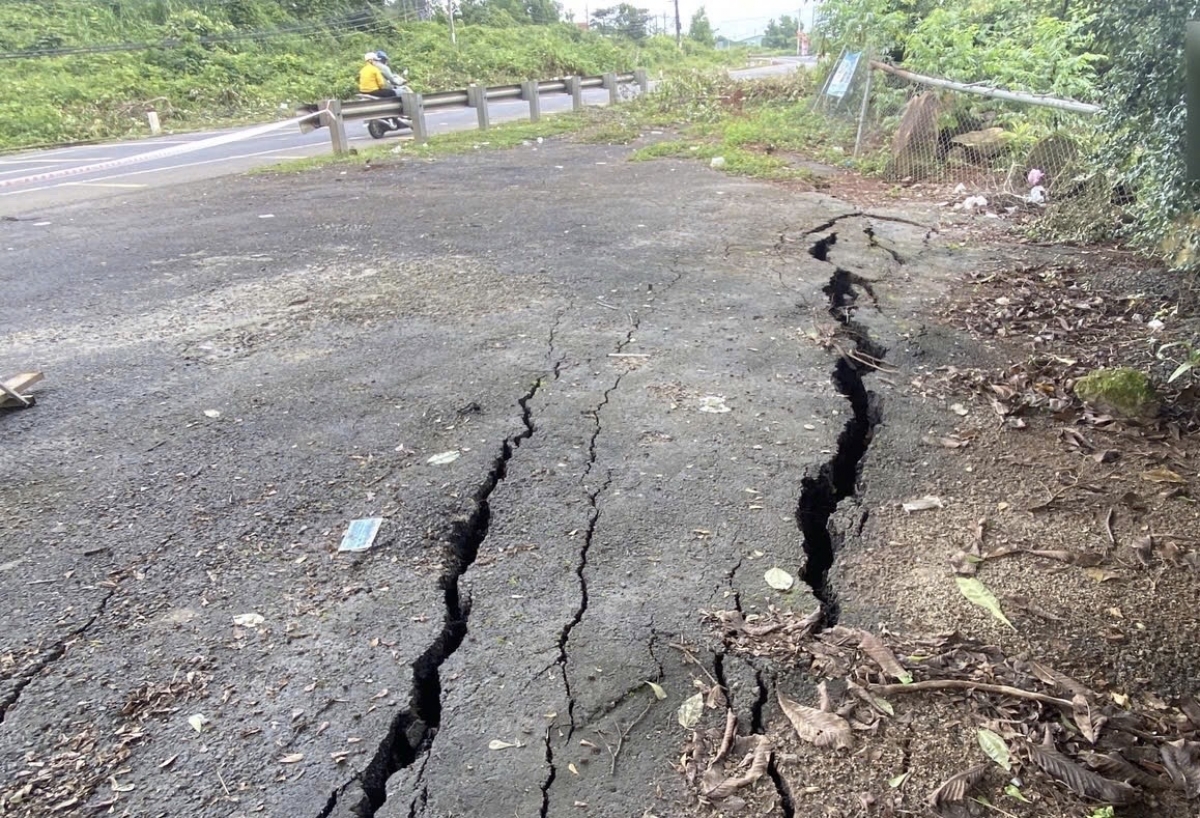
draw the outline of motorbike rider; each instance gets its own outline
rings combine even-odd
[[[391,88],[398,92],[401,91],[404,85],[404,80],[402,75],[398,75],[391,69],[388,55],[382,49],[375,52],[377,59],[377,67]]]
[[[388,78],[380,67],[387,68],[386,63],[381,63],[378,52],[368,52],[364,57],[364,64],[359,72],[358,85],[359,93],[378,98],[391,98],[399,96],[395,84],[389,84]],[[392,73],[388,67],[388,73]]]

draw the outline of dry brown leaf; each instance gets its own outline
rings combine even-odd
[[[1044,558],[1056,560],[1067,563],[1075,563],[1077,558],[1076,553],[1068,550],[1044,549],[1031,549],[1026,553]]]
[[[303,760],[305,754],[301,753],[293,753],[282,756],[278,760],[280,763],[287,764],[297,763]]]
[[[1136,796],[1135,790],[1128,784],[1107,779],[1076,764],[1058,752],[1051,746],[1041,746],[1032,742],[1027,745],[1031,759],[1037,767],[1078,795],[1115,805],[1130,803]]]
[[[979,556],[981,561],[986,561],[1005,557],[1013,555],[1026,553],[1025,549],[1019,546],[999,546]]]
[[[1184,791],[1189,799],[1200,797],[1200,743],[1180,740],[1165,743],[1159,750],[1168,773],[1175,785]]]
[[[1187,717],[1194,727],[1200,728],[1200,703],[1194,696],[1183,699],[1179,704],[1179,708]]]
[[[875,635],[865,630],[858,630],[860,648],[877,663],[887,675],[904,684],[912,683],[912,676],[904,668],[890,649]]]
[[[1100,715],[1093,716],[1090,703],[1084,696],[1077,694],[1072,698],[1073,712],[1076,723],[1085,739],[1091,744],[1095,745],[1102,730],[1108,719]]]
[[[970,768],[949,778],[932,793],[929,798],[929,804],[935,809],[945,804],[960,802],[964,799],[969,791],[983,779],[987,772],[989,764],[981,764]]]
[[[1158,777],[1150,774],[1131,763],[1117,752],[1103,754],[1092,752],[1085,752],[1082,757],[1088,765],[1109,778],[1139,785],[1145,788],[1161,790],[1165,787],[1164,782]]]
[[[1188,481],[1180,475],[1173,471],[1164,467],[1158,468],[1146,471],[1141,474],[1141,479],[1145,481],[1159,483],[1185,484]]]
[[[754,783],[766,773],[772,752],[772,746],[769,740],[764,736],[759,736],[757,744],[753,752],[753,758],[749,769],[744,776],[728,778],[714,787],[705,791],[703,796],[712,801],[718,801],[726,798],[733,794],[736,790]]]
[[[829,713],[799,704],[777,690],[777,700],[784,713],[800,738],[820,748],[828,748],[843,749],[851,747],[853,739],[851,726],[845,719],[834,713]]]

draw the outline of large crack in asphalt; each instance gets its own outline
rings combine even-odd
[[[601,513],[599,498],[607,491],[613,479],[610,472],[597,487],[587,491],[589,515],[575,570],[579,588],[579,603],[570,620],[563,625],[558,644],[559,654],[555,664],[559,667],[567,700],[568,728],[566,739],[570,740],[576,729],[575,699],[572,693],[568,667],[569,654],[568,647],[572,631],[582,622],[588,608],[589,596],[587,576],[588,558]],[[604,392],[596,406],[589,414],[593,422],[588,444],[588,461],[580,480],[584,483],[592,472],[597,461],[597,442],[603,430],[601,413],[619,387],[624,376],[622,371]],[[557,775],[557,768],[554,762],[552,734],[548,729],[545,739],[545,756],[548,772],[540,787],[542,795],[541,818],[546,818],[550,810],[550,792]],[[632,325],[623,339],[616,344],[615,350],[619,355],[632,341],[640,323],[640,318],[632,318]],[[678,274],[668,287],[680,278]]]
[[[460,586],[460,580],[474,562],[489,531],[492,516],[490,497],[507,476],[508,464],[523,441],[532,437],[536,430],[532,417],[531,403],[543,385],[540,378],[516,401],[521,410],[522,430],[504,439],[488,473],[475,492],[473,510],[466,518],[455,521],[447,538],[444,567],[438,581],[443,597],[445,611],[441,633],[412,664],[413,679],[407,707],[394,716],[388,732],[358,779],[358,801],[349,808],[349,814],[363,818],[372,818],[387,800],[387,782],[396,773],[426,759],[442,720],[440,667],[461,647],[467,633],[471,602]],[[333,795],[320,814],[320,818],[330,815],[346,792],[352,789],[352,784]],[[424,793],[417,793],[409,814],[414,813]],[[556,379],[562,362],[555,362],[551,375]]]
[[[801,579],[809,586],[821,606],[820,628],[836,625],[840,614],[838,597],[829,580],[829,573],[842,543],[842,535],[831,527],[830,521],[840,503],[856,494],[861,462],[871,443],[875,428],[882,416],[880,398],[865,387],[864,376],[873,369],[872,364],[882,362],[887,350],[871,338],[868,328],[853,319],[859,291],[863,291],[874,300],[874,292],[866,279],[835,265],[835,269],[823,291],[829,299],[828,313],[840,324],[839,335],[854,346],[853,352],[841,354],[830,374],[836,390],[848,401],[851,412],[837,440],[833,456],[821,463],[803,479],[795,516],[802,537],[806,563]],[[833,232],[815,242],[808,251],[817,260],[829,263],[830,250],[837,243],[837,233]]]
[[[91,615],[84,623],[72,629],[40,657],[22,674],[16,679],[12,688],[0,701],[0,725],[3,724],[9,710],[18,703],[24,691],[32,681],[65,655],[71,643],[83,636],[103,615],[118,586],[115,584],[108,589]]]

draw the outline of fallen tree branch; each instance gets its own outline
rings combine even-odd
[[[871,685],[869,689],[874,693],[882,695],[933,690],[958,689],[1005,695],[1054,705],[1072,710],[1072,702],[1043,694],[1005,685],[1000,685],[955,679],[941,679],[939,680],[928,680],[904,684]]]

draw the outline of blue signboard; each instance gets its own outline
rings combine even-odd
[[[844,55],[833,75],[826,91],[826,95],[839,99],[844,98],[848,91],[851,82],[856,72],[857,65],[862,52],[849,52]]]

